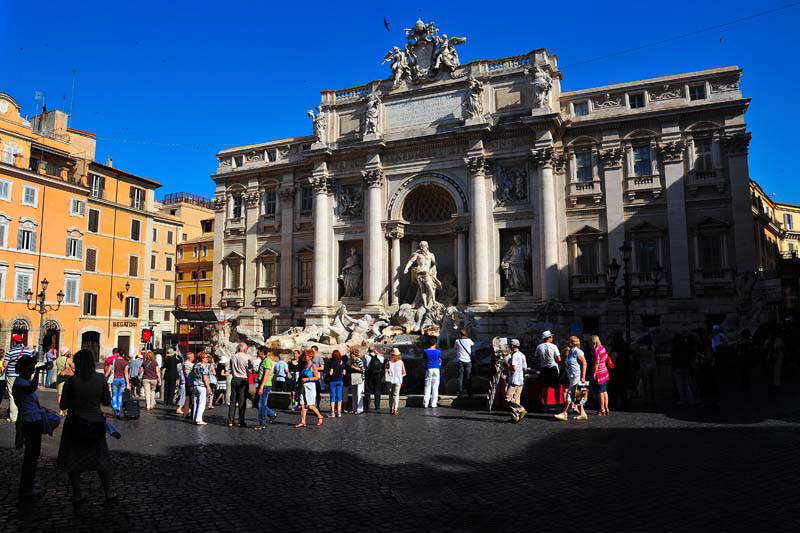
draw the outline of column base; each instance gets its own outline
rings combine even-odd
[[[306,310],[305,315],[306,325],[327,326],[330,324],[329,318],[332,314],[328,308],[313,308]]]
[[[488,302],[472,302],[468,305],[467,310],[475,312],[494,312],[494,306]]]

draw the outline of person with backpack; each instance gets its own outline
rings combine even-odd
[[[192,420],[196,425],[201,426],[208,425],[202,419],[208,400],[208,395],[211,394],[210,377],[210,356],[204,352],[200,352],[195,363],[192,368],[192,375],[193,393],[192,397],[193,415]]]
[[[466,389],[468,396],[472,397],[472,382],[471,378],[472,370],[472,352],[474,343],[469,337],[466,330],[460,330],[461,337],[455,341],[456,355],[458,366],[458,384],[457,395],[459,396],[464,392],[466,383]]]
[[[376,352],[374,345],[371,345],[363,358],[365,373],[365,393],[364,410],[369,412],[370,397],[374,395],[374,403],[376,412],[380,410],[382,380],[384,375],[384,358]]]

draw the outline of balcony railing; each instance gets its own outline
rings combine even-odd
[[[687,185],[690,192],[694,194],[702,187],[716,187],[719,192],[724,192],[726,185],[726,180],[721,170],[693,170],[688,173],[687,180]]]
[[[647,175],[643,176],[632,176],[627,178],[626,183],[626,191],[630,200],[634,199],[637,193],[647,192],[652,193],[654,197],[658,198],[661,194],[663,190],[662,183],[660,175]]]
[[[222,290],[223,298],[241,298],[243,294],[243,288],[223,288]]]
[[[602,199],[603,192],[602,191],[601,180],[595,180],[591,181],[585,181],[571,182],[569,185],[569,200],[574,208],[577,204],[579,199],[589,197],[596,203],[599,203]]]
[[[702,295],[706,289],[710,288],[732,290],[734,289],[734,273],[732,269],[718,268],[701,268],[694,271],[694,283],[695,289],[698,295]]]
[[[607,280],[605,275],[601,274],[593,274],[591,275],[581,274],[571,276],[571,291],[574,295],[585,294],[592,294],[601,295],[606,293],[607,289]]]

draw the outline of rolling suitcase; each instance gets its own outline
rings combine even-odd
[[[140,416],[140,410],[139,401],[132,398],[130,391],[126,390],[123,395],[123,400],[122,404],[123,410],[123,417],[130,419],[138,419]]]

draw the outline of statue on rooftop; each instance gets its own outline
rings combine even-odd
[[[327,117],[321,106],[318,106],[316,115],[313,110],[308,110],[307,113],[311,119],[313,124],[313,132],[317,143],[324,143],[326,134],[327,124]]]

